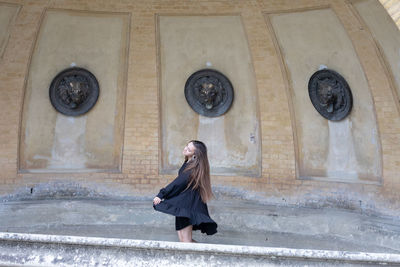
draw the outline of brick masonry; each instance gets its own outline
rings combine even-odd
[[[257,80],[258,100],[262,139],[262,177],[212,176],[212,183],[216,186],[228,186],[254,192],[275,202],[284,203],[311,203],[317,201],[327,202],[331,201],[357,203],[373,210],[387,209],[394,210],[400,206],[400,115],[392,94],[390,81],[370,33],[364,29],[352,10],[351,3],[343,0],[236,0],[194,1],[174,0],[168,1],[123,0],[0,0],[4,3],[20,4],[21,8],[11,26],[9,39],[0,63],[0,105],[2,109],[0,116],[0,194],[11,193],[19,188],[55,181],[91,182],[108,184],[113,188],[123,188],[132,194],[152,195],[174,177],[159,174],[160,144],[160,128],[156,31],[156,14],[208,15],[240,14],[246,31]],[[131,13],[129,56],[127,75],[127,90],[122,172],[118,173],[24,174],[18,172],[18,161],[19,131],[25,84],[31,56],[43,14],[47,8],[94,11]],[[383,185],[368,185],[296,179],[296,164],[292,124],[280,59],[275,47],[273,35],[266,25],[265,13],[317,7],[330,5],[347,31],[357,53],[369,84],[374,103],[382,146],[383,164]]]

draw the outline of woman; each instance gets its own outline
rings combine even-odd
[[[185,157],[185,161],[179,171],[178,177],[172,182],[164,188],[162,188],[153,201],[153,206],[155,210],[176,216],[176,222],[175,224],[180,242],[195,242],[192,238],[192,230],[200,230],[208,235],[212,235],[216,233],[217,225],[210,217],[208,212],[207,203],[213,196],[211,188],[209,165],[206,145],[200,141],[194,140],[187,144],[183,151]]]

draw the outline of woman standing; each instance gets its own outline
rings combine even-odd
[[[164,188],[162,188],[153,201],[153,206],[155,210],[176,216],[176,222],[175,224],[180,242],[195,242],[192,238],[192,230],[200,230],[208,235],[214,235],[217,231],[217,225],[210,217],[208,212],[207,203],[213,196],[211,188],[209,163],[208,161],[206,145],[200,141],[192,140],[184,148],[183,153],[185,160],[182,166],[179,170],[178,177],[172,182]]]

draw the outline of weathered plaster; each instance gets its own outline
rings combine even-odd
[[[119,170],[121,159],[124,104],[124,82],[126,59],[126,44],[128,36],[129,18],[126,14],[113,14],[89,12],[79,12],[59,10],[49,10],[45,12],[33,55],[26,87],[20,145],[20,170],[25,171],[41,172],[52,171],[78,171],[106,169]],[[93,109],[80,117],[67,117],[56,111],[51,105],[48,94],[50,83],[57,73],[71,66],[76,66],[86,68],[95,75],[99,83],[100,91],[99,99]]]
[[[161,97],[161,103],[162,127],[161,131],[162,145],[162,170],[167,172],[176,169],[182,162],[182,150],[187,141],[194,139],[199,139],[205,142],[208,148],[211,172],[215,174],[259,176],[261,168],[260,155],[261,141],[259,131],[259,120],[257,110],[257,94],[251,58],[246,36],[240,16],[159,16]],[[214,118],[203,117],[194,112],[187,103],[184,94],[184,88],[186,81],[193,72],[204,68],[210,68],[222,72],[231,82],[234,89],[234,100],[230,109],[225,115]]]
[[[290,86],[288,91],[293,107],[292,118],[294,122],[297,140],[297,161],[300,178],[323,178],[322,180],[365,182],[380,182],[382,175],[380,141],[377,129],[372,99],[367,80],[352,44],[343,26],[331,8],[269,15],[284,59]],[[336,71],[346,79],[351,89],[353,97],[353,108],[348,117],[338,122],[328,121],[317,112],[310,101],[308,91],[308,83],[311,76],[314,72],[326,67]]]

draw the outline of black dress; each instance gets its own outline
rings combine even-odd
[[[180,169],[178,177],[172,182],[164,188],[163,187],[157,195],[157,197],[164,200],[157,205],[153,205],[154,209],[161,212],[173,215],[177,217],[177,224],[179,219],[188,222],[188,225],[193,225],[193,230],[200,230],[208,235],[214,235],[217,231],[217,225],[209,216],[207,205],[202,201],[198,190],[193,190],[190,188],[186,189],[189,179],[190,171],[183,171],[188,163],[184,163]]]

